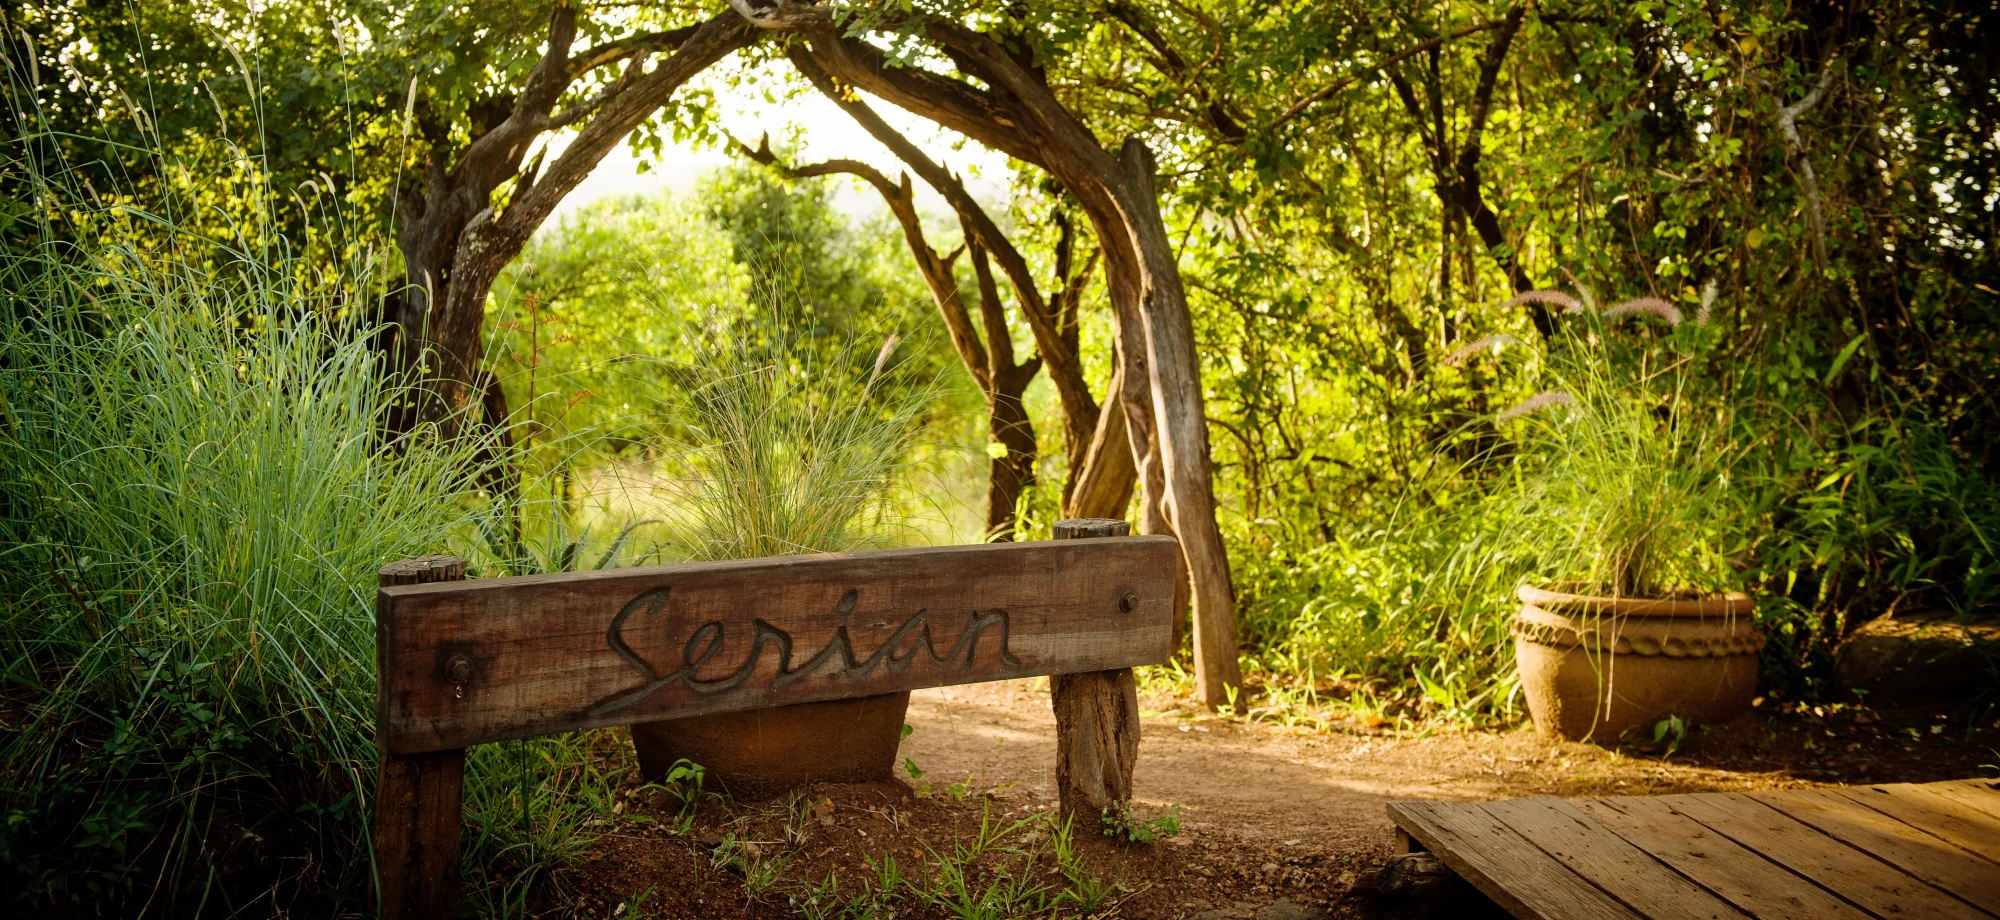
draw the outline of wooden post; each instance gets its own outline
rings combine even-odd
[[[461,896],[460,846],[465,749],[459,748],[412,755],[383,755],[374,814],[373,840],[379,916],[383,920],[453,917]],[[466,580],[466,561],[458,557],[435,555],[401,560],[381,568],[378,583],[383,587]],[[378,634],[378,677],[381,672]]]
[[[1135,678],[1130,667],[1112,670],[1050,676],[1053,707],[1057,725],[1057,782],[1061,812],[1065,818],[1076,816],[1093,830],[1102,811],[1130,798],[1140,732]],[[1053,529],[1054,540],[1130,536],[1130,526],[1125,520],[1074,519],[1056,522]],[[1125,608],[1137,607],[1136,595],[1120,605]]]

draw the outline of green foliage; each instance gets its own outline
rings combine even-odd
[[[666,463],[673,472],[664,487],[673,498],[670,523],[679,551],[689,559],[731,559],[848,550],[867,546],[897,526],[882,504],[910,453],[921,420],[936,398],[927,390],[899,391],[878,384],[890,369],[895,339],[883,343],[871,365],[851,354],[822,365],[723,333],[697,353],[695,362],[671,369],[684,396],[675,413],[687,429]]]
[[[1672,346],[1649,343],[1642,331],[1636,344],[1614,322],[1582,322],[1558,337],[1543,375],[1547,390],[1500,414],[1521,427],[1500,495],[1512,540],[1554,580],[1585,592],[1648,598],[1733,588],[1737,577],[1726,558],[1744,542],[1734,531],[1749,520],[1732,487],[1732,467],[1742,452],[1728,440],[1734,434],[1726,401],[1695,390],[1687,376],[1696,357]],[[1691,325],[1683,342],[1706,331]]]
[[[1134,843],[1152,843],[1164,838],[1177,836],[1181,829],[1182,807],[1177,803],[1170,805],[1168,811],[1151,817],[1140,816],[1128,803],[1120,802],[1102,811],[1100,817],[1103,835]]]
[[[488,307],[488,367],[498,376],[517,419],[516,442],[543,466],[552,467],[565,459],[588,466],[627,457],[668,426],[657,405],[662,385],[656,372],[660,362],[689,363],[696,357],[688,334],[706,318],[725,323],[749,315],[750,274],[730,253],[727,237],[690,202],[663,196],[604,200],[579,209],[543,231],[499,279]]]
[[[377,424],[394,393],[364,330],[326,318],[353,279],[327,280],[293,262],[268,263],[208,250],[189,237],[163,256],[125,250],[11,262],[0,319],[0,509],[0,588],[10,599],[0,620],[0,675],[13,726],[1,749],[6,890],[31,905],[81,911],[152,898],[189,908],[274,888],[360,892],[366,877],[365,819],[374,781],[374,572],[386,560],[448,549],[474,513],[472,445],[443,444],[425,435],[385,445]]]

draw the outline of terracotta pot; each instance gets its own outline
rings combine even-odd
[[[1517,663],[1533,720],[1541,732],[1573,740],[1615,741],[1633,727],[1648,729],[1668,715],[1679,715],[1691,724],[1719,724],[1747,711],[1755,693],[1763,637],[1751,624],[1752,599],[1736,593],[1686,600],[1621,598],[1568,594],[1525,586],[1516,592],[1523,605],[1512,625]]]
[[[796,704],[638,724],[630,727],[643,776],[662,777],[681,758],[705,768],[704,789],[725,791],[742,800],[768,798],[814,782],[861,782],[891,779],[909,700],[908,691],[860,698]]]

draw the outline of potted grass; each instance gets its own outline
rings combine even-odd
[[[929,385],[910,385],[885,370],[897,339],[893,335],[875,356],[872,368],[844,353],[817,357],[758,341],[785,343],[787,336],[770,334],[749,338],[725,333],[698,347],[700,354],[664,373],[678,391],[668,414],[679,431],[665,461],[666,512],[681,558],[691,562],[868,549],[885,542],[885,503],[937,391]],[[766,798],[812,782],[859,782],[891,778],[910,696],[907,691],[859,698],[795,704],[632,725],[631,734],[643,775],[663,776],[683,759],[703,766],[705,779],[742,798]]]
[[[1518,459],[1510,485],[1512,525],[1546,577],[1516,590],[1521,606],[1511,626],[1517,664],[1531,715],[1540,731],[1572,740],[1613,741],[1635,728],[1652,728],[1672,715],[1694,724],[1721,723],[1747,710],[1754,696],[1763,637],[1753,626],[1751,598],[1728,590],[1734,578],[1725,554],[1740,516],[1729,473],[1734,456],[1727,413],[1691,391],[1690,361],[1680,346],[1701,336],[1679,334],[1680,312],[1664,301],[1642,297],[1597,314],[1560,292],[1536,292],[1582,317],[1554,342],[1545,370],[1551,388],[1500,414],[1503,426],[1517,426]]]

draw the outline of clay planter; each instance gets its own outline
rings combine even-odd
[[[630,726],[643,775],[650,779],[663,776],[679,758],[705,767],[704,789],[725,792],[741,800],[768,798],[814,782],[862,782],[891,779],[910,695],[906,691],[854,699],[814,702],[645,723]]]
[[[1650,727],[1669,715],[1679,715],[1692,724],[1720,724],[1748,710],[1756,689],[1759,653],[1765,638],[1751,626],[1752,600],[1742,593],[1689,600],[1636,599],[1567,594],[1525,586],[1516,592],[1523,605],[1512,625],[1517,664],[1533,719],[1541,732],[1573,740],[1617,741],[1629,729]]]

